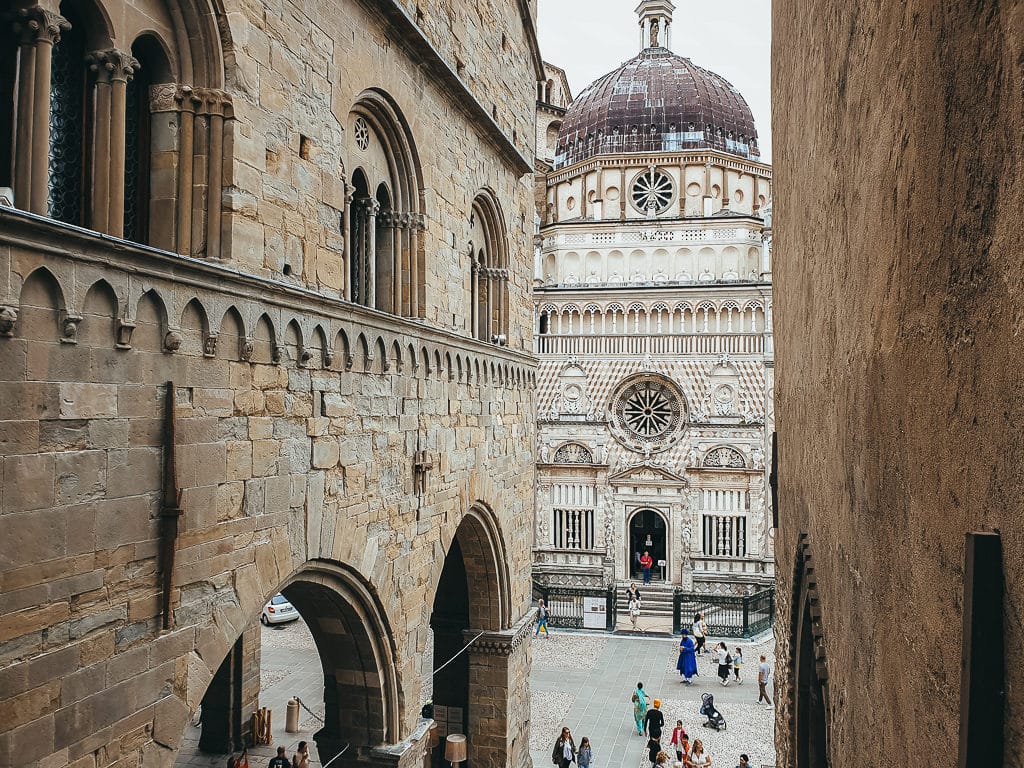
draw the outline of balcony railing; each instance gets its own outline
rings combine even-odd
[[[621,334],[593,335],[541,335],[537,337],[537,354],[542,355],[632,355],[699,354],[711,355],[730,354],[763,354],[765,349],[763,334],[706,334],[641,335]]]

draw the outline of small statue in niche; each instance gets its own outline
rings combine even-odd
[[[650,31],[650,47],[659,47],[659,33],[660,23],[658,19],[651,20]]]

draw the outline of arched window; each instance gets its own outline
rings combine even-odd
[[[507,344],[508,282],[507,247],[503,220],[497,200],[489,190],[483,190],[473,201],[470,220],[471,236],[470,248],[472,276],[471,280],[472,332],[479,339]]]
[[[87,213],[94,199],[89,179],[91,172],[87,148],[93,145],[92,126],[94,101],[87,97],[90,83],[89,66],[86,61],[87,45],[87,21],[75,3],[65,1],[60,7],[61,13],[71,26],[53,47],[51,65],[49,127],[49,170],[47,204],[48,213],[53,218],[66,223],[84,226],[89,224]]]
[[[363,92],[350,113],[348,134],[351,166],[355,168],[352,178],[352,199],[349,214],[346,298],[358,304],[405,316],[420,316],[425,302],[425,274],[420,233],[423,228],[420,166],[408,126],[390,97],[376,89]]]

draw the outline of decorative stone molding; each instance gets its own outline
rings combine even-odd
[[[14,327],[17,321],[18,313],[18,307],[11,305],[2,305],[0,308],[0,336],[7,337],[12,337]]]
[[[91,69],[95,72],[106,72],[106,78],[112,81],[129,81],[133,78],[134,74],[140,67],[140,63],[130,53],[112,48],[94,52],[87,55],[86,59]]]
[[[136,327],[134,323],[124,319],[119,319],[117,329],[117,340],[115,344],[116,348],[122,350],[131,350],[131,341],[132,335]]]
[[[533,612],[531,611],[512,629],[499,632],[485,632],[474,642],[470,648],[471,653],[482,655],[509,657],[518,649],[529,635],[533,621]],[[471,630],[464,630],[464,636],[467,642],[475,638],[479,631]]]
[[[275,344],[272,348],[271,357],[271,362],[275,364],[280,364],[286,356],[284,353],[285,351],[283,347]]]
[[[163,342],[163,350],[168,353],[172,353],[177,352],[180,348],[183,340],[179,331],[171,329],[165,334]]]
[[[217,335],[211,333],[206,336],[203,347],[203,353],[204,357],[212,358],[216,356],[217,346]]]
[[[23,9],[19,13],[19,20],[16,25],[19,30],[31,35],[33,42],[44,42],[54,45],[60,40],[61,34],[70,30],[72,25],[62,16],[37,5]]]
[[[62,321],[62,335],[59,342],[63,343],[76,344],[79,325],[83,319],[81,316],[67,314]]]
[[[246,362],[250,361],[254,352],[254,341],[250,338],[244,338],[239,340],[239,356],[241,360]]]
[[[328,347],[323,350],[322,359],[322,364],[324,368],[330,368],[333,364],[335,359],[334,350]]]

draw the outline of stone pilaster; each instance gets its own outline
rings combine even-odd
[[[530,768],[529,743],[517,736],[525,731],[524,725],[529,719],[529,683],[531,614],[527,613],[512,629],[498,632],[484,632],[469,648],[469,723],[467,736],[469,763],[476,768]],[[467,630],[464,634],[468,643],[480,630]]]

